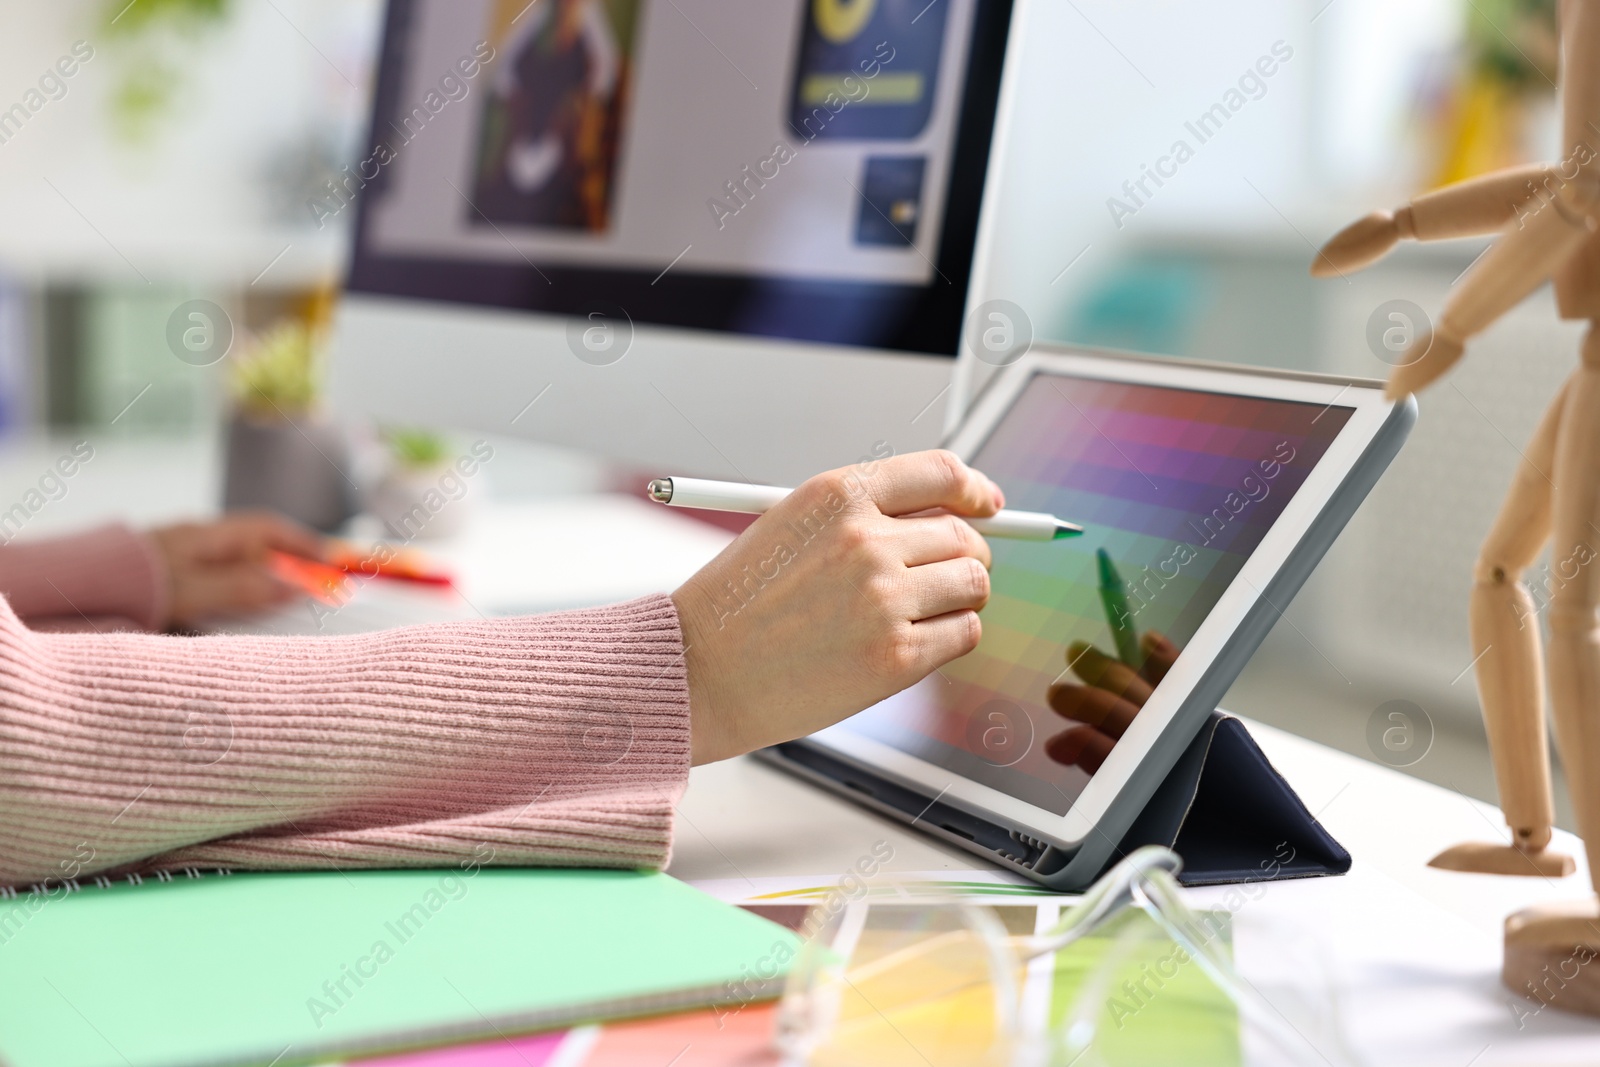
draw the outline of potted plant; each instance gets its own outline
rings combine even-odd
[[[322,334],[318,329],[299,321],[285,321],[270,329],[231,364],[230,381],[234,407],[227,427],[224,508],[268,508],[322,531],[336,530],[354,513],[355,495],[348,444],[338,428],[319,411]]]
[[[401,542],[449,537],[461,532],[468,514],[467,481],[457,471],[448,440],[437,433],[417,428],[390,428],[382,431],[387,447],[387,471],[369,495],[366,508],[383,522],[388,534]]]
[[[148,145],[153,143],[162,119],[170,115],[192,81],[194,57],[208,42],[207,38],[226,25],[233,12],[233,0],[106,0],[101,4],[100,33],[96,39],[110,42],[117,57],[110,101],[115,130],[130,144]]]

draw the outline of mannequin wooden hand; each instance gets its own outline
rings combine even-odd
[[[1383,258],[1402,238],[1416,235],[1411,223],[1411,210],[1409,206],[1394,211],[1376,211],[1345,227],[1322,247],[1312,265],[1311,272],[1314,277],[1325,278],[1360,270]]]

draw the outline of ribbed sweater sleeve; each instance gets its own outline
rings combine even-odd
[[[163,562],[151,542],[122,524],[111,524],[78,534],[35,541],[18,541],[0,546],[0,591],[18,617],[31,623],[49,618],[80,629],[106,628],[99,620],[126,620],[146,630],[160,630],[167,621],[169,579]]]
[[[673,813],[690,765],[688,697],[681,633],[671,598],[659,595],[604,608],[481,622],[409,627],[354,637],[278,637],[44,634],[28,630],[0,603],[0,883],[17,885],[81,874],[220,866],[261,869],[442,865],[472,856],[482,863],[660,867],[668,860]]]

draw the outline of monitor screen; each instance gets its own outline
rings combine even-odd
[[[623,313],[633,322],[943,355],[958,349],[1012,4],[982,0],[390,0],[369,151],[316,213],[336,216],[350,199],[359,214],[351,290],[568,315]]]
[[[1045,543],[992,539],[991,599],[981,613],[983,632],[978,647],[914,687],[831,729],[859,733],[1050,811],[1065,815],[1168,667],[1198,629],[1352,415],[1352,408],[1037,373],[971,460],[1003,488],[1010,508],[1048,512],[1085,525],[1082,538]]]

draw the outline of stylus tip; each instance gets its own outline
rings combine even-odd
[[[1052,540],[1058,540],[1080,536],[1084,533],[1084,528],[1080,525],[1058,520]]]
[[[647,486],[647,493],[652,500],[663,503],[670,503],[673,496],[673,484],[671,478],[658,478],[650,481]]]

